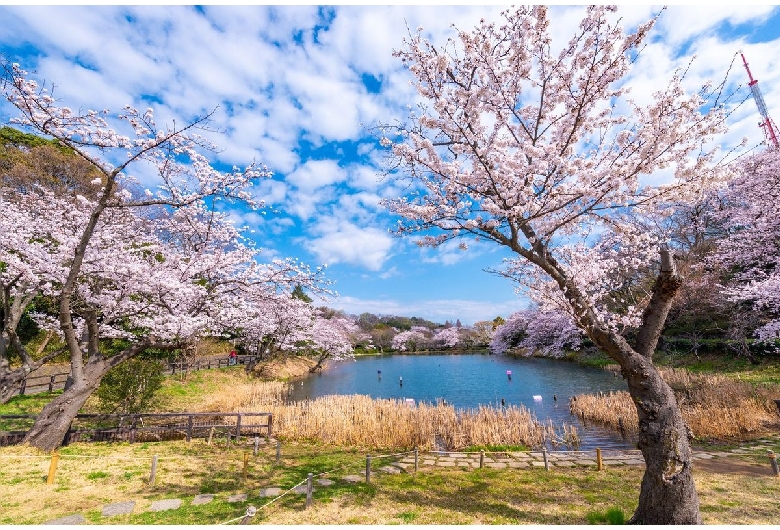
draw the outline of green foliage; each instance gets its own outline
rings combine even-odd
[[[306,294],[300,284],[297,284],[293,290],[291,294],[293,298],[301,300],[307,303],[310,303],[314,300]]]
[[[104,377],[95,394],[99,400],[98,408],[103,413],[140,413],[150,408],[154,404],[156,392],[161,388],[164,377],[163,373],[164,365],[160,362],[152,359],[138,358],[123,362],[108,372]]]
[[[620,508],[614,507],[604,512],[589,512],[586,516],[589,524],[599,524],[622,525],[626,524],[626,518],[624,513]]]
[[[3,147],[24,148],[28,148],[39,147],[49,145],[62,149],[66,149],[71,152],[73,150],[66,148],[56,140],[44,138],[40,136],[23,132],[11,127],[5,126],[0,129],[0,143]]]

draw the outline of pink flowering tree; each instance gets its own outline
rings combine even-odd
[[[240,201],[252,207],[262,206],[248,190],[254,180],[270,176],[266,169],[254,165],[222,173],[211,166],[205,154],[213,148],[198,132],[205,118],[183,127],[158,128],[150,109],[143,112],[128,107],[116,119],[127,124],[128,134],[122,135],[108,125],[108,111],[75,111],[58,105],[53,96],[16,65],[3,64],[2,93],[21,113],[13,122],[53,138],[89,162],[102,175],[92,183],[99,191],[92,197],[21,196],[18,190],[3,191],[4,204],[19,209],[13,219],[35,215],[35,208],[51,209],[52,221],[32,238],[7,242],[3,251],[20,257],[4,270],[3,283],[10,285],[8,278],[24,278],[25,292],[20,281],[11,288],[9,298],[23,300],[30,289],[55,296],[58,301],[57,318],[38,315],[38,324],[57,331],[70,355],[72,385],[43,408],[24,441],[45,451],[59,447],[75,415],[111,368],[150,348],[169,349],[183,348],[199,336],[219,334],[240,323],[238,312],[235,319],[225,317],[245,296],[257,303],[312,276],[305,269],[282,264],[258,265],[257,254],[210,205],[213,200]],[[155,169],[158,184],[154,192],[130,193],[138,186],[127,174],[132,164]],[[127,347],[110,355],[103,352],[100,340],[117,337],[126,341]]]
[[[461,337],[460,328],[455,327],[441,329],[436,331],[431,338],[431,344],[433,347],[450,348],[458,346],[461,342]]]
[[[317,362],[309,371],[313,373],[322,369],[325,360],[337,361],[354,360],[354,346],[358,342],[366,339],[367,335],[361,331],[356,322],[352,319],[341,316],[333,316],[329,319],[321,313],[316,314],[312,325],[308,331],[305,349],[314,352]]]
[[[536,354],[552,357],[562,357],[569,351],[578,351],[582,344],[582,330],[574,325],[570,316],[566,313],[552,310],[548,311],[525,310],[517,312],[511,315],[504,324],[500,325],[496,330],[490,345],[490,352],[503,355],[509,348],[516,348],[524,351],[527,355]]]
[[[693,476],[689,429],[683,421],[674,395],[651,361],[668,311],[682,280],[654,220],[697,198],[727,178],[709,141],[724,131],[725,111],[718,87],[706,86],[691,94],[686,90],[684,71],[675,72],[665,86],[660,83],[648,104],[631,99],[626,81],[632,63],[645,45],[654,21],[642,24],[632,33],[625,35],[610,7],[590,6],[571,39],[554,47],[546,6],[507,10],[499,23],[481,21],[472,31],[460,31],[440,47],[426,40],[421,30],[409,37],[395,54],[407,66],[422,101],[405,122],[385,126],[382,142],[390,152],[389,177],[409,180],[411,195],[384,203],[403,218],[397,231],[402,234],[424,234],[420,244],[436,246],[458,237],[466,250],[469,238],[505,246],[517,256],[504,273],[520,283],[542,308],[564,311],[589,338],[620,365],[637,409],[640,427],[638,444],[647,465],[633,522],[653,524],[697,523],[701,521]],[[657,279],[648,295],[620,296],[627,286],[649,272]],[[638,330],[631,343],[622,334],[629,326]],[[665,171],[665,179],[648,179],[659,171]]]
[[[411,329],[397,333],[392,340],[392,348],[399,351],[410,351],[414,352],[427,345],[431,335],[431,333],[429,329],[422,326],[413,326]]]
[[[723,195],[725,206],[721,211],[720,220],[728,232],[728,237],[719,240],[717,251],[709,258],[709,264],[717,270],[729,271],[730,280],[722,290],[731,301],[744,304],[765,316],[755,329],[755,337],[760,341],[776,345],[780,337],[780,240],[777,236],[780,232],[780,150],[771,148],[739,163],[738,174]]]

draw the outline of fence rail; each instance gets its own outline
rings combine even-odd
[[[200,370],[222,368],[234,365],[249,365],[258,361],[260,357],[253,355],[240,355],[233,361],[229,357],[221,358],[210,358],[196,359],[192,361],[180,360],[166,362],[164,373],[171,375],[191,372]],[[65,389],[70,372],[61,372],[49,375],[29,376],[21,382],[14,395],[28,395]]]
[[[72,423],[63,440],[63,445],[75,442],[92,442],[121,441],[134,442],[182,439],[189,441],[194,437],[211,437],[215,434],[226,437],[229,444],[231,440],[239,441],[241,437],[262,436],[269,438],[272,434],[273,417],[271,413],[223,413],[219,412],[205,413],[181,412],[183,413],[105,414],[78,414]],[[0,415],[0,446],[7,446],[19,444],[35,420],[36,415]]]

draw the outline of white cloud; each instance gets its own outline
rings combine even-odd
[[[306,245],[317,257],[321,261],[329,264],[338,263],[346,263],[363,267],[372,271],[379,271],[390,256],[390,251],[392,247],[392,237],[385,231],[371,227],[362,228],[349,223],[328,222],[322,218],[317,225],[320,235],[307,240]]]
[[[302,191],[307,192],[333,184],[340,182],[346,179],[346,171],[338,166],[337,162],[333,160],[311,160],[306,162],[286,177],[286,182],[292,184]]]
[[[349,296],[341,296],[328,301],[328,306],[348,313],[357,315],[366,312],[382,315],[393,315],[416,316],[440,323],[459,319],[464,325],[472,325],[476,322],[492,320],[497,316],[507,317],[514,312],[527,307],[528,302],[520,298],[499,302],[483,300],[439,299],[405,302],[390,298],[366,299]]]

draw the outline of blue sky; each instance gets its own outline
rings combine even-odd
[[[397,182],[381,179],[382,152],[371,133],[371,127],[403,118],[416,100],[407,73],[392,55],[408,31],[422,26],[438,44],[452,34],[451,23],[462,29],[473,27],[480,18],[495,19],[502,8],[478,6],[247,6],[243,7],[137,6],[0,6],[0,54],[56,87],[55,95],[72,108],[121,110],[124,105],[154,108],[158,123],[183,122],[216,108],[213,124],[220,132],[209,136],[222,150],[214,159],[216,164],[244,166],[254,160],[266,164],[276,175],[257,189],[273,208],[263,215],[237,209],[230,211],[237,223],[251,227],[255,239],[271,257],[296,257],[313,266],[328,264],[327,274],[340,296],[324,303],[354,314],[365,312],[425,317],[438,322],[459,319],[465,324],[507,315],[526,306],[509,281],[482,271],[499,266],[508,253],[498,247],[470,245],[468,251],[459,250],[456,243],[436,249],[420,249],[411,238],[399,239],[389,233],[396,220],[379,206],[380,199],[404,195]],[[691,81],[722,78],[735,52],[744,51],[772,114],[780,117],[780,8],[772,6],[699,6],[670,6],[659,19],[652,41],[632,74],[635,99],[649,98],[659,77],[698,55],[689,75]],[[755,107],[750,101],[734,113],[727,143],[746,136],[752,146],[764,139]],[[583,7],[551,6],[554,36],[564,43],[579,21]],[[628,27],[652,17],[660,7],[622,7],[619,12]],[[0,122],[6,123],[14,112],[7,104],[0,104]],[[735,82],[747,83],[741,62],[732,73]],[[151,182],[141,169],[138,178]]]

